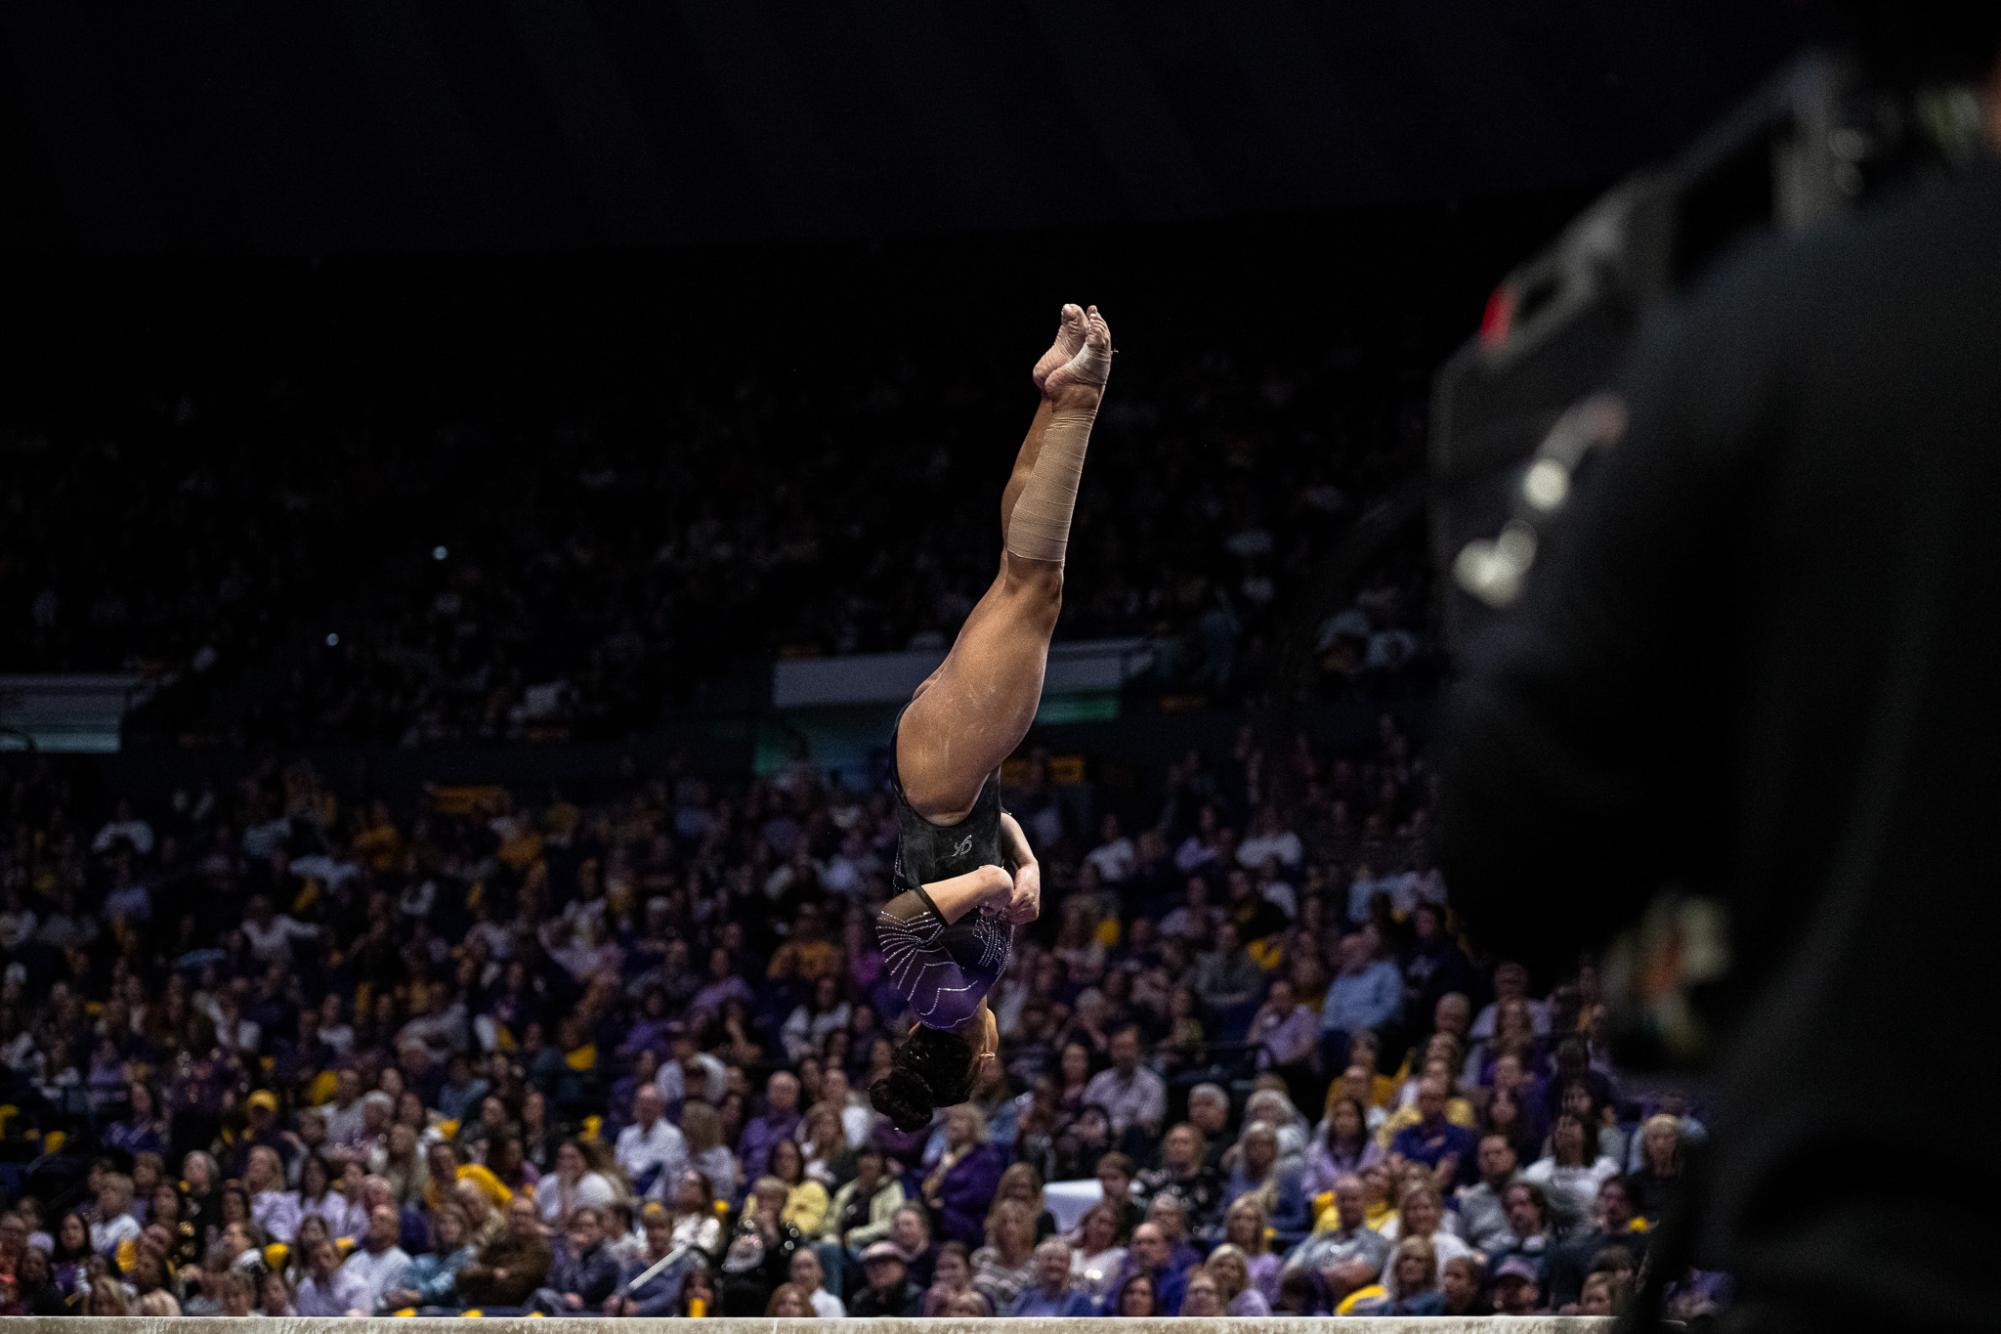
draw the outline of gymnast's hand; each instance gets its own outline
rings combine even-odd
[[[1039,916],[1041,891],[1039,863],[1030,861],[1019,865],[1013,875],[1013,888],[1005,909],[1006,919],[1013,924],[1025,924],[1034,921]]]
[[[1023,924],[1034,921],[1039,915],[1041,885],[1038,861],[1029,846],[1022,827],[1010,813],[1002,811],[1000,821],[1004,857],[1014,865],[1012,888],[1003,913],[1012,924]]]

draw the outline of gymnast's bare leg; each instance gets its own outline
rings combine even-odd
[[[917,690],[898,730],[896,761],[908,802],[927,821],[948,826],[965,820],[988,776],[1022,743],[1037,710],[1051,637],[1060,611],[1068,531],[1089,438],[1110,369],[1110,329],[1096,308],[1064,307],[1056,340],[1033,371],[1042,397],[1002,497],[1002,558],[995,580],[966,619],[944,663]]]

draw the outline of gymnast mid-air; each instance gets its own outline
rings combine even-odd
[[[891,776],[901,831],[894,877],[898,894],[882,909],[877,926],[887,974],[917,1020],[897,1049],[891,1070],[869,1088],[873,1105],[905,1131],[928,1125],[935,1109],[965,1101],[982,1072],[996,1060],[999,1030],[986,996],[1007,966],[1016,925],[1034,920],[1040,908],[1040,869],[1018,822],[1000,807],[999,766],[1022,742],[1037,711],[1051,638],[1059,613],[1068,534],[1089,439],[1113,358],[1109,328],[1096,307],[1064,306],[1055,340],[1031,372],[1042,396],[1001,497],[1002,558],[996,578],[965,620],[944,662],[917,688],[892,729]]]

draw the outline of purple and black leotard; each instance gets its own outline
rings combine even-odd
[[[895,763],[895,728],[892,730],[890,776],[901,831],[893,878],[898,894],[880,912],[876,928],[888,978],[911,1007],[913,1018],[928,1027],[950,1029],[969,1019],[1005,969],[1012,952],[1013,925],[982,907],[948,924],[922,886],[991,865],[1011,866],[1000,850],[1000,788],[998,771],[988,776],[967,819],[951,827],[932,824],[912,808],[904,792]]]

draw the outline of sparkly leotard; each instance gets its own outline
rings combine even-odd
[[[970,1018],[1004,970],[1012,951],[1013,927],[1005,919],[982,908],[966,913],[957,922],[947,923],[921,886],[990,865],[1009,866],[1000,849],[1000,797],[998,772],[988,776],[967,819],[953,826],[939,826],[925,819],[909,804],[895,766],[896,729],[892,730],[890,776],[901,831],[893,878],[899,893],[881,911],[876,927],[888,978],[910,1005],[914,1019],[928,1027],[950,1029]]]

